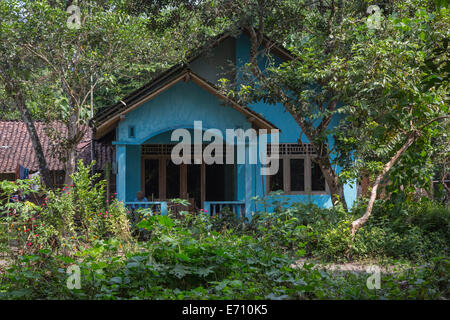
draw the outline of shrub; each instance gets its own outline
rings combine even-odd
[[[448,209],[439,204],[427,200],[419,203],[403,202],[396,203],[386,200],[380,200],[375,203],[373,214],[369,220],[356,234],[353,241],[350,236],[350,225],[353,220],[362,215],[365,210],[365,203],[361,201],[348,214],[340,206],[326,209],[320,208],[313,204],[296,203],[285,209],[278,208],[271,213],[261,212],[254,216],[250,228],[259,237],[266,240],[268,246],[281,247],[291,251],[299,250],[307,255],[327,260],[338,261],[349,259],[404,259],[412,261],[423,260],[448,253],[449,233],[448,219],[449,215]]]
[[[436,232],[440,233],[445,236],[449,241],[450,231],[450,210],[444,206],[437,203],[430,202],[425,200],[424,202],[416,206],[410,206],[413,211],[410,218],[410,222],[414,225],[429,233]]]
[[[317,243],[318,254],[324,258],[328,260],[339,261],[345,259],[348,255],[349,251],[349,247],[351,243],[351,236],[350,232],[351,228],[351,222],[349,221],[343,220],[338,222],[336,226],[329,227],[319,232],[318,245]]]
[[[3,217],[1,219],[7,235],[2,238],[2,245],[9,249],[12,245],[29,254],[38,252],[43,249],[49,249],[56,252],[60,250],[67,252],[81,245],[82,242],[87,243],[96,239],[107,239],[113,237],[129,241],[130,235],[126,211],[122,203],[114,200],[110,203],[105,198],[104,181],[92,182],[97,179],[98,175],[90,176],[90,167],[85,167],[81,161],[77,164],[77,170],[72,176],[74,184],[55,191],[40,189],[47,194],[43,197],[39,197],[39,192],[31,188],[37,181],[25,180],[19,180],[15,182],[1,181],[0,186],[0,194],[3,200],[3,204],[0,208]],[[26,195],[35,194],[35,203],[28,201],[12,202],[8,201],[12,194],[19,194]]]
[[[41,206],[30,202],[3,203],[3,222],[25,224],[25,230],[32,227],[32,232],[14,228],[7,234],[13,234],[21,250],[11,263],[7,272],[0,272],[0,298],[79,299],[309,299],[447,298],[448,268],[447,248],[448,226],[441,227],[449,212],[431,203],[401,204],[377,200],[372,218],[360,229],[352,241],[350,233],[350,222],[365,209],[362,203],[347,214],[341,207],[323,209],[311,204],[296,204],[286,209],[276,205],[274,210],[257,214],[246,224],[225,210],[221,216],[211,217],[204,213],[180,213],[176,215],[160,216],[143,210],[136,228],[145,231],[147,242],[131,241],[125,206],[117,200],[105,201],[103,182],[92,183],[88,168],[79,163],[73,185],[53,192],[49,191]],[[334,261],[365,258],[400,258],[423,263],[405,272],[382,276],[382,289],[375,291],[368,290],[366,286],[367,274],[343,274],[317,270],[307,263],[301,268],[294,267],[294,262],[304,255]],[[66,287],[67,267],[74,264],[80,266],[83,288],[70,290]],[[32,193],[27,189],[28,181],[0,183],[0,195],[21,191]],[[35,233],[39,234],[30,247],[26,244]],[[11,226],[3,223],[3,228]]]
[[[382,274],[382,289],[370,290],[366,287],[367,273],[337,273],[315,270],[312,264],[307,264],[302,268],[293,268],[292,259],[260,241],[257,237],[237,234],[229,230],[218,232],[211,230],[211,221],[204,215],[186,215],[185,219],[174,220],[166,216],[151,216],[142,220],[140,227],[148,230],[152,235],[150,241],[141,243],[137,248],[125,248],[122,241],[115,239],[95,241],[91,247],[78,249],[73,257],[69,257],[42,250],[38,254],[21,256],[6,274],[0,274],[0,298],[7,299],[197,299],[390,299],[420,298],[431,299],[448,297],[448,258],[434,259],[430,264],[398,274]],[[71,264],[79,265],[81,272],[81,288],[71,290],[66,287],[67,278],[66,269]]]

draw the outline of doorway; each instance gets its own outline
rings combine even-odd
[[[206,201],[232,201],[234,198],[234,165],[218,164],[213,164],[211,165],[206,165],[206,181],[205,186],[206,192],[205,197]]]
[[[186,164],[176,165],[171,161],[170,156],[152,155],[144,155],[142,159],[142,179],[141,177],[143,192],[149,201],[165,201],[175,198],[182,198],[190,201],[193,208],[198,209],[203,208],[204,201],[230,201],[234,200],[234,180],[235,172],[234,165],[222,164],[218,164],[206,165],[205,163],[199,164]]]

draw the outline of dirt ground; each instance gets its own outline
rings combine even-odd
[[[387,273],[394,273],[402,271],[406,269],[405,267],[391,266],[382,266],[371,264],[349,263],[337,264],[339,263],[322,263],[315,261],[307,259],[298,259],[295,264],[291,265],[293,267],[302,268],[305,263],[308,264],[313,263],[313,269],[329,271],[340,271],[349,272],[368,273],[372,273],[374,267],[379,267],[380,272]]]

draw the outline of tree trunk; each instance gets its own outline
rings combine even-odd
[[[40,174],[43,183],[45,187],[50,188],[53,186],[52,180],[50,174],[50,170],[48,169],[42,146],[34,124],[33,120],[29,111],[26,106],[23,98],[21,94],[16,92],[15,95],[15,100],[16,106],[20,113],[21,117],[25,124],[31,140],[35,153],[38,162],[38,166]]]
[[[64,184],[69,185],[71,185],[73,181],[71,175],[75,172],[76,164],[76,152],[73,150],[67,150],[66,153],[66,159],[64,167],[65,167],[65,173]]]
[[[320,154],[316,161],[319,165],[327,183],[328,184],[333,205],[334,206],[338,203],[342,203],[344,210],[348,211],[347,205],[345,199],[343,185],[338,181],[338,176],[330,164],[329,155],[328,156],[320,158]],[[331,120],[331,116],[321,120],[321,123],[317,129],[312,128],[306,124],[305,119],[298,114],[295,107],[290,103],[289,99],[279,87],[275,88],[285,108],[292,116],[308,139],[318,152],[320,150],[314,142],[314,135],[323,132],[327,127]],[[260,16],[259,30],[256,32],[252,26],[246,26],[250,34],[251,45],[250,52],[250,58],[251,70],[254,76],[260,81],[264,83],[265,81],[265,77],[258,65],[257,53],[263,39],[263,22]],[[337,105],[337,100],[332,100],[329,105],[329,111],[333,111]],[[317,132],[318,129],[321,132]]]
[[[445,191],[446,191],[443,202],[445,205],[448,201],[450,196],[450,189],[447,185],[446,179],[450,174],[450,173],[445,172],[447,173],[442,174],[441,181],[440,181]]]
[[[346,202],[344,193],[344,189],[343,185],[339,182],[338,177],[336,173],[329,162],[328,158],[322,158],[316,160],[323,174],[330,191],[330,194],[333,206],[335,206],[337,203],[341,203],[345,211],[348,211],[347,203]]]
[[[352,236],[354,236],[356,232],[370,217],[377,194],[378,187],[386,175],[396,162],[401,155],[412,145],[416,138],[416,133],[412,133],[408,139],[405,143],[396,153],[391,159],[388,163],[386,163],[381,173],[377,177],[374,183],[366,210],[363,216],[356,220],[352,222]]]
[[[78,141],[77,134],[76,115],[72,115],[69,122],[66,126],[67,128],[67,140],[68,142],[66,147],[65,154],[66,154],[64,168],[65,166],[65,176],[64,183],[67,185],[71,185],[73,181],[71,175],[75,172],[76,166],[77,151]]]

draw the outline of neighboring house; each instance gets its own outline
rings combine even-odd
[[[8,180],[12,181],[19,178],[18,168],[21,166],[28,169],[30,173],[38,172],[38,165],[33,146],[26,127],[22,121],[0,121],[0,180]],[[45,124],[41,122],[35,122],[35,126],[42,146],[47,163],[49,169],[55,186],[62,186],[64,182],[64,167],[62,162],[52,153],[51,142],[45,131]],[[97,170],[103,169],[107,161],[114,162],[114,147],[95,142],[95,158],[97,162]],[[90,147],[90,134],[86,134],[85,138],[79,143],[78,148],[79,158],[84,160],[87,165],[91,161]],[[59,132],[65,132],[65,127],[60,123],[52,124],[52,128],[56,128]]]
[[[262,208],[251,198],[267,196],[270,191],[284,190],[283,198],[290,202],[312,202],[321,207],[330,207],[332,203],[320,168],[312,162],[308,141],[304,140],[302,145],[297,142],[302,133],[299,126],[282,105],[271,105],[261,102],[247,106],[242,106],[232,99],[220,93],[216,86],[220,78],[239,79],[239,71],[244,64],[249,62],[250,42],[247,34],[243,33],[236,38],[230,35],[220,35],[211,46],[190,58],[187,64],[176,65],[126,97],[113,106],[98,113],[94,119],[96,126],[96,139],[112,143],[116,149],[116,172],[118,198],[127,203],[133,202],[138,191],[142,190],[149,201],[160,207],[163,213],[166,209],[168,200],[174,198],[187,198],[197,207],[213,213],[225,205],[232,208],[234,212],[247,215]],[[192,131],[195,121],[202,121],[203,130],[214,128],[219,130],[225,138],[225,129],[280,129],[280,169],[275,176],[265,176],[260,174],[261,163],[253,164],[248,163],[242,164],[176,164],[171,161],[171,150],[178,141],[170,141],[173,130],[184,128]],[[286,50],[272,43],[270,52],[280,60],[292,58]],[[346,202],[351,206],[357,195],[356,185],[345,185]],[[244,148],[250,149],[247,143]]]

